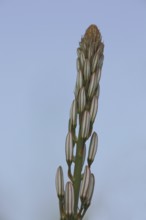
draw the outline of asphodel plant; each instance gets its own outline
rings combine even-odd
[[[93,126],[96,116],[98,108],[99,91],[100,89],[99,85],[104,56],[103,53],[104,49],[104,45],[102,41],[100,32],[96,25],[91,25],[86,31],[79,44],[79,48],[77,50],[77,77],[75,87],[74,95],[74,99],[71,105],[69,121],[68,130],[65,143],[65,148],[66,160],[68,168],[68,174],[69,180],[64,186],[64,181],[63,170],[61,166],[58,167],[56,175],[56,188],[59,201],[60,215],[60,220],[81,220],[85,214],[89,206],[90,206],[95,184],[95,179],[94,175],[91,170],[91,166],[94,160],[96,154],[98,142],[98,137],[97,133],[93,131]],[[89,138],[90,140],[88,148],[88,154],[86,158],[86,154],[86,142]],[[85,159],[87,158],[87,163],[84,167]]]

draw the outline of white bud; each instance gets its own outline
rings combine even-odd
[[[73,144],[72,133],[70,132],[67,134],[65,146],[66,156],[66,160],[68,164],[71,164],[73,156]]]
[[[70,116],[71,124],[74,126],[76,126],[77,118],[77,109],[76,102],[77,101],[73,100],[70,111]]]
[[[98,77],[97,73],[93,73],[90,80],[88,91],[88,97],[91,98],[93,96],[96,89],[98,85]]]
[[[79,92],[78,101],[78,108],[79,112],[82,112],[84,110],[86,103],[86,96],[85,89],[86,88],[82,87]]]
[[[74,214],[74,191],[73,186],[71,182],[67,182],[66,184],[65,191],[65,212],[67,216],[70,216]]]
[[[87,59],[85,60],[84,69],[84,77],[85,81],[88,81],[89,78],[91,73],[90,70],[91,72],[90,67],[90,63],[89,59]]]
[[[95,157],[97,150],[98,141],[98,137],[96,132],[95,131],[92,135],[89,148],[88,155],[88,159],[87,157],[88,163],[89,167],[92,163]]]
[[[95,183],[95,179],[93,174],[91,174],[90,177],[89,185],[86,196],[85,205],[88,206],[90,205],[94,190]]]
[[[90,110],[90,114],[91,122],[93,123],[95,119],[97,113],[98,107],[98,97],[95,95],[92,100]]]
[[[63,171],[61,166],[59,166],[57,170],[56,177],[56,188],[57,194],[59,198],[64,196],[64,182]]]
[[[100,53],[96,52],[93,58],[92,65],[92,72],[95,72],[96,71],[99,58],[99,54]]]
[[[87,166],[86,165],[84,172],[83,179],[81,183],[80,196],[82,203],[85,199],[87,194],[87,192],[89,186],[90,176],[91,172],[89,167]]]
[[[87,138],[89,134],[90,126],[90,115],[88,111],[85,111],[83,115],[81,127],[81,137],[83,138]]]
[[[80,57],[79,55],[81,66],[81,68],[82,70],[85,62],[85,56],[83,51],[80,52]]]

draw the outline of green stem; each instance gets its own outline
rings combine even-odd
[[[73,181],[74,189],[74,195],[75,199],[74,204],[74,210],[75,216],[77,215],[78,207],[79,193],[81,180],[82,174],[81,176],[82,171],[83,161],[83,155],[84,145],[85,141],[82,139],[80,135],[79,136],[77,144],[76,155],[75,160],[74,177],[74,183]]]

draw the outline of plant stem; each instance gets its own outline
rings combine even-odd
[[[78,140],[77,144],[76,155],[75,162],[74,175],[74,179],[73,177],[74,181],[73,183],[74,187],[74,196],[75,200],[74,205],[74,210],[75,216],[76,216],[78,209],[78,203],[79,195],[80,187],[81,179],[81,175],[83,163],[83,155],[84,145],[85,141],[81,138],[81,136],[80,134]]]

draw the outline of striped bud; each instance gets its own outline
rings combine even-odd
[[[88,159],[87,157],[88,163],[89,167],[92,163],[95,157],[97,150],[98,141],[98,137],[96,132],[95,131],[92,135],[89,148],[88,155]]]
[[[96,52],[93,58],[92,65],[92,72],[95,72],[96,70],[99,58],[99,54],[100,53]]]
[[[95,95],[92,100],[90,110],[90,114],[91,122],[93,123],[95,119],[97,113],[98,107],[98,97]]]
[[[95,182],[95,178],[93,174],[91,174],[90,177],[89,185],[86,196],[85,205],[88,206],[90,205],[94,190]]]
[[[84,65],[85,61],[85,56],[83,51],[81,51],[80,54],[79,59],[80,57],[81,69],[82,69]]]
[[[91,172],[89,167],[87,166],[86,165],[85,169],[82,182],[81,182],[80,197],[80,198],[82,202],[86,199],[87,191],[89,186],[90,176]]]
[[[90,124],[90,115],[88,111],[85,111],[83,115],[83,117],[81,127],[81,137],[83,138],[87,138],[89,134]]]
[[[68,164],[71,164],[73,156],[73,144],[72,133],[70,132],[67,134],[65,146],[66,156],[66,160]]]
[[[88,90],[88,95],[90,99],[92,96],[93,96],[96,89],[98,85],[98,82],[97,77],[98,77],[97,73],[93,73],[91,77],[91,78]]]
[[[79,71],[77,75],[77,81],[76,82],[78,91],[83,85],[83,76],[81,71]]]
[[[84,110],[86,103],[86,96],[85,89],[86,88],[82,87],[79,92],[78,101],[78,108],[79,112],[82,112]]]
[[[93,55],[93,47],[91,45],[88,50],[88,59],[90,60]]]
[[[73,186],[71,182],[67,182],[66,184],[65,191],[65,212],[67,216],[70,216],[74,214],[74,193]]]
[[[63,171],[61,166],[59,166],[56,173],[56,189],[58,197],[60,198],[64,196],[64,182]]]
[[[70,111],[70,116],[71,124],[74,126],[76,126],[77,120],[77,109],[76,102],[77,101],[73,100]]]
[[[77,58],[76,63],[77,72],[79,72],[81,68],[80,62],[79,58]]]
[[[88,80],[90,76],[90,72],[91,74],[90,69],[90,63],[89,59],[87,59],[85,60],[84,69],[84,74],[83,72],[85,81],[89,81]]]

